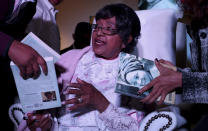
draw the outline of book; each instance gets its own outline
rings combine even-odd
[[[115,92],[118,93],[136,98],[141,99],[147,96],[151,91],[152,90],[149,90],[145,92],[141,95],[138,95],[138,93],[136,93],[155,78],[161,74],[154,63],[154,61],[132,55],[127,53],[121,52],[119,56],[119,68],[116,86]],[[164,101],[165,104],[174,104],[175,102],[175,92],[172,92],[167,95]],[[160,99],[159,97],[158,100]]]
[[[59,92],[57,78],[54,64],[60,57],[60,55],[42,41],[35,35],[33,33],[29,33],[21,42],[32,47],[34,49],[45,59],[48,69],[48,73],[46,76],[43,72],[41,67],[40,66],[41,72],[41,73],[39,77],[35,79],[31,78],[30,78],[26,80],[21,77],[19,68],[11,61],[10,65],[14,78],[20,102],[25,112],[29,112],[37,110],[49,109],[51,108],[60,107],[61,105],[60,93]]]
[[[21,42],[31,47],[37,51],[42,57],[53,57],[54,61],[54,64],[60,57],[60,55],[45,43],[34,34],[35,33],[30,32]]]

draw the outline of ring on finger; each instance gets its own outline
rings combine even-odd
[[[83,101],[84,100],[80,97],[81,98],[78,98],[79,103],[82,103]]]

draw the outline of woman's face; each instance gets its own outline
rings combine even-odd
[[[129,83],[133,84],[133,85],[138,87],[139,86],[144,86],[150,82],[151,81],[151,77],[149,73],[143,70],[136,70],[131,72],[130,72],[126,75],[126,79]]]
[[[113,59],[117,57],[122,49],[126,47],[125,46],[120,37],[117,33],[112,33],[111,35],[104,33],[103,32],[103,28],[107,29],[111,29],[116,30],[116,21],[115,17],[111,17],[113,18],[105,19],[101,19],[96,22],[98,28],[94,30],[93,29],[92,40],[92,44],[94,53],[99,57],[101,57],[105,59]]]

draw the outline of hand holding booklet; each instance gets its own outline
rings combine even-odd
[[[48,73],[46,76],[41,69],[41,73],[40,76],[36,79],[30,78],[26,80],[25,80],[20,76],[20,72],[18,67],[12,62],[10,64],[15,81],[18,94],[21,103],[25,112],[28,112],[37,110],[48,109],[52,108],[59,107],[61,106],[61,102],[60,97],[57,80],[54,64],[59,58],[61,56],[57,53],[32,33],[29,33],[21,42],[30,46],[38,52],[45,60],[47,64],[48,69]]]
[[[120,55],[119,70],[117,79],[117,83],[116,87],[115,92],[129,96],[134,97],[141,99],[147,96],[150,92],[151,91],[147,91],[142,94],[143,95],[138,95],[138,93],[136,93],[155,78],[160,75],[160,73],[157,68],[153,61],[143,58],[134,56],[134,55],[129,54],[121,52]],[[175,92],[172,92],[167,95],[164,102],[166,104],[174,104],[175,102]]]

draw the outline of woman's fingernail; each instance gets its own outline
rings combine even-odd
[[[46,114],[45,113],[44,118],[46,118],[50,115]]]
[[[62,101],[61,104],[64,105],[67,103],[64,101]]]
[[[36,119],[36,116],[32,116],[31,120],[32,118],[32,120]]]
[[[64,91],[63,93],[65,96],[68,92],[69,91]]]
[[[77,78],[77,80],[78,82],[83,81],[79,78]]]
[[[71,86],[68,84],[65,85],[66,89],[67,88]]]
[[[158,61],[157,57],[155,60],[158,62]]]

